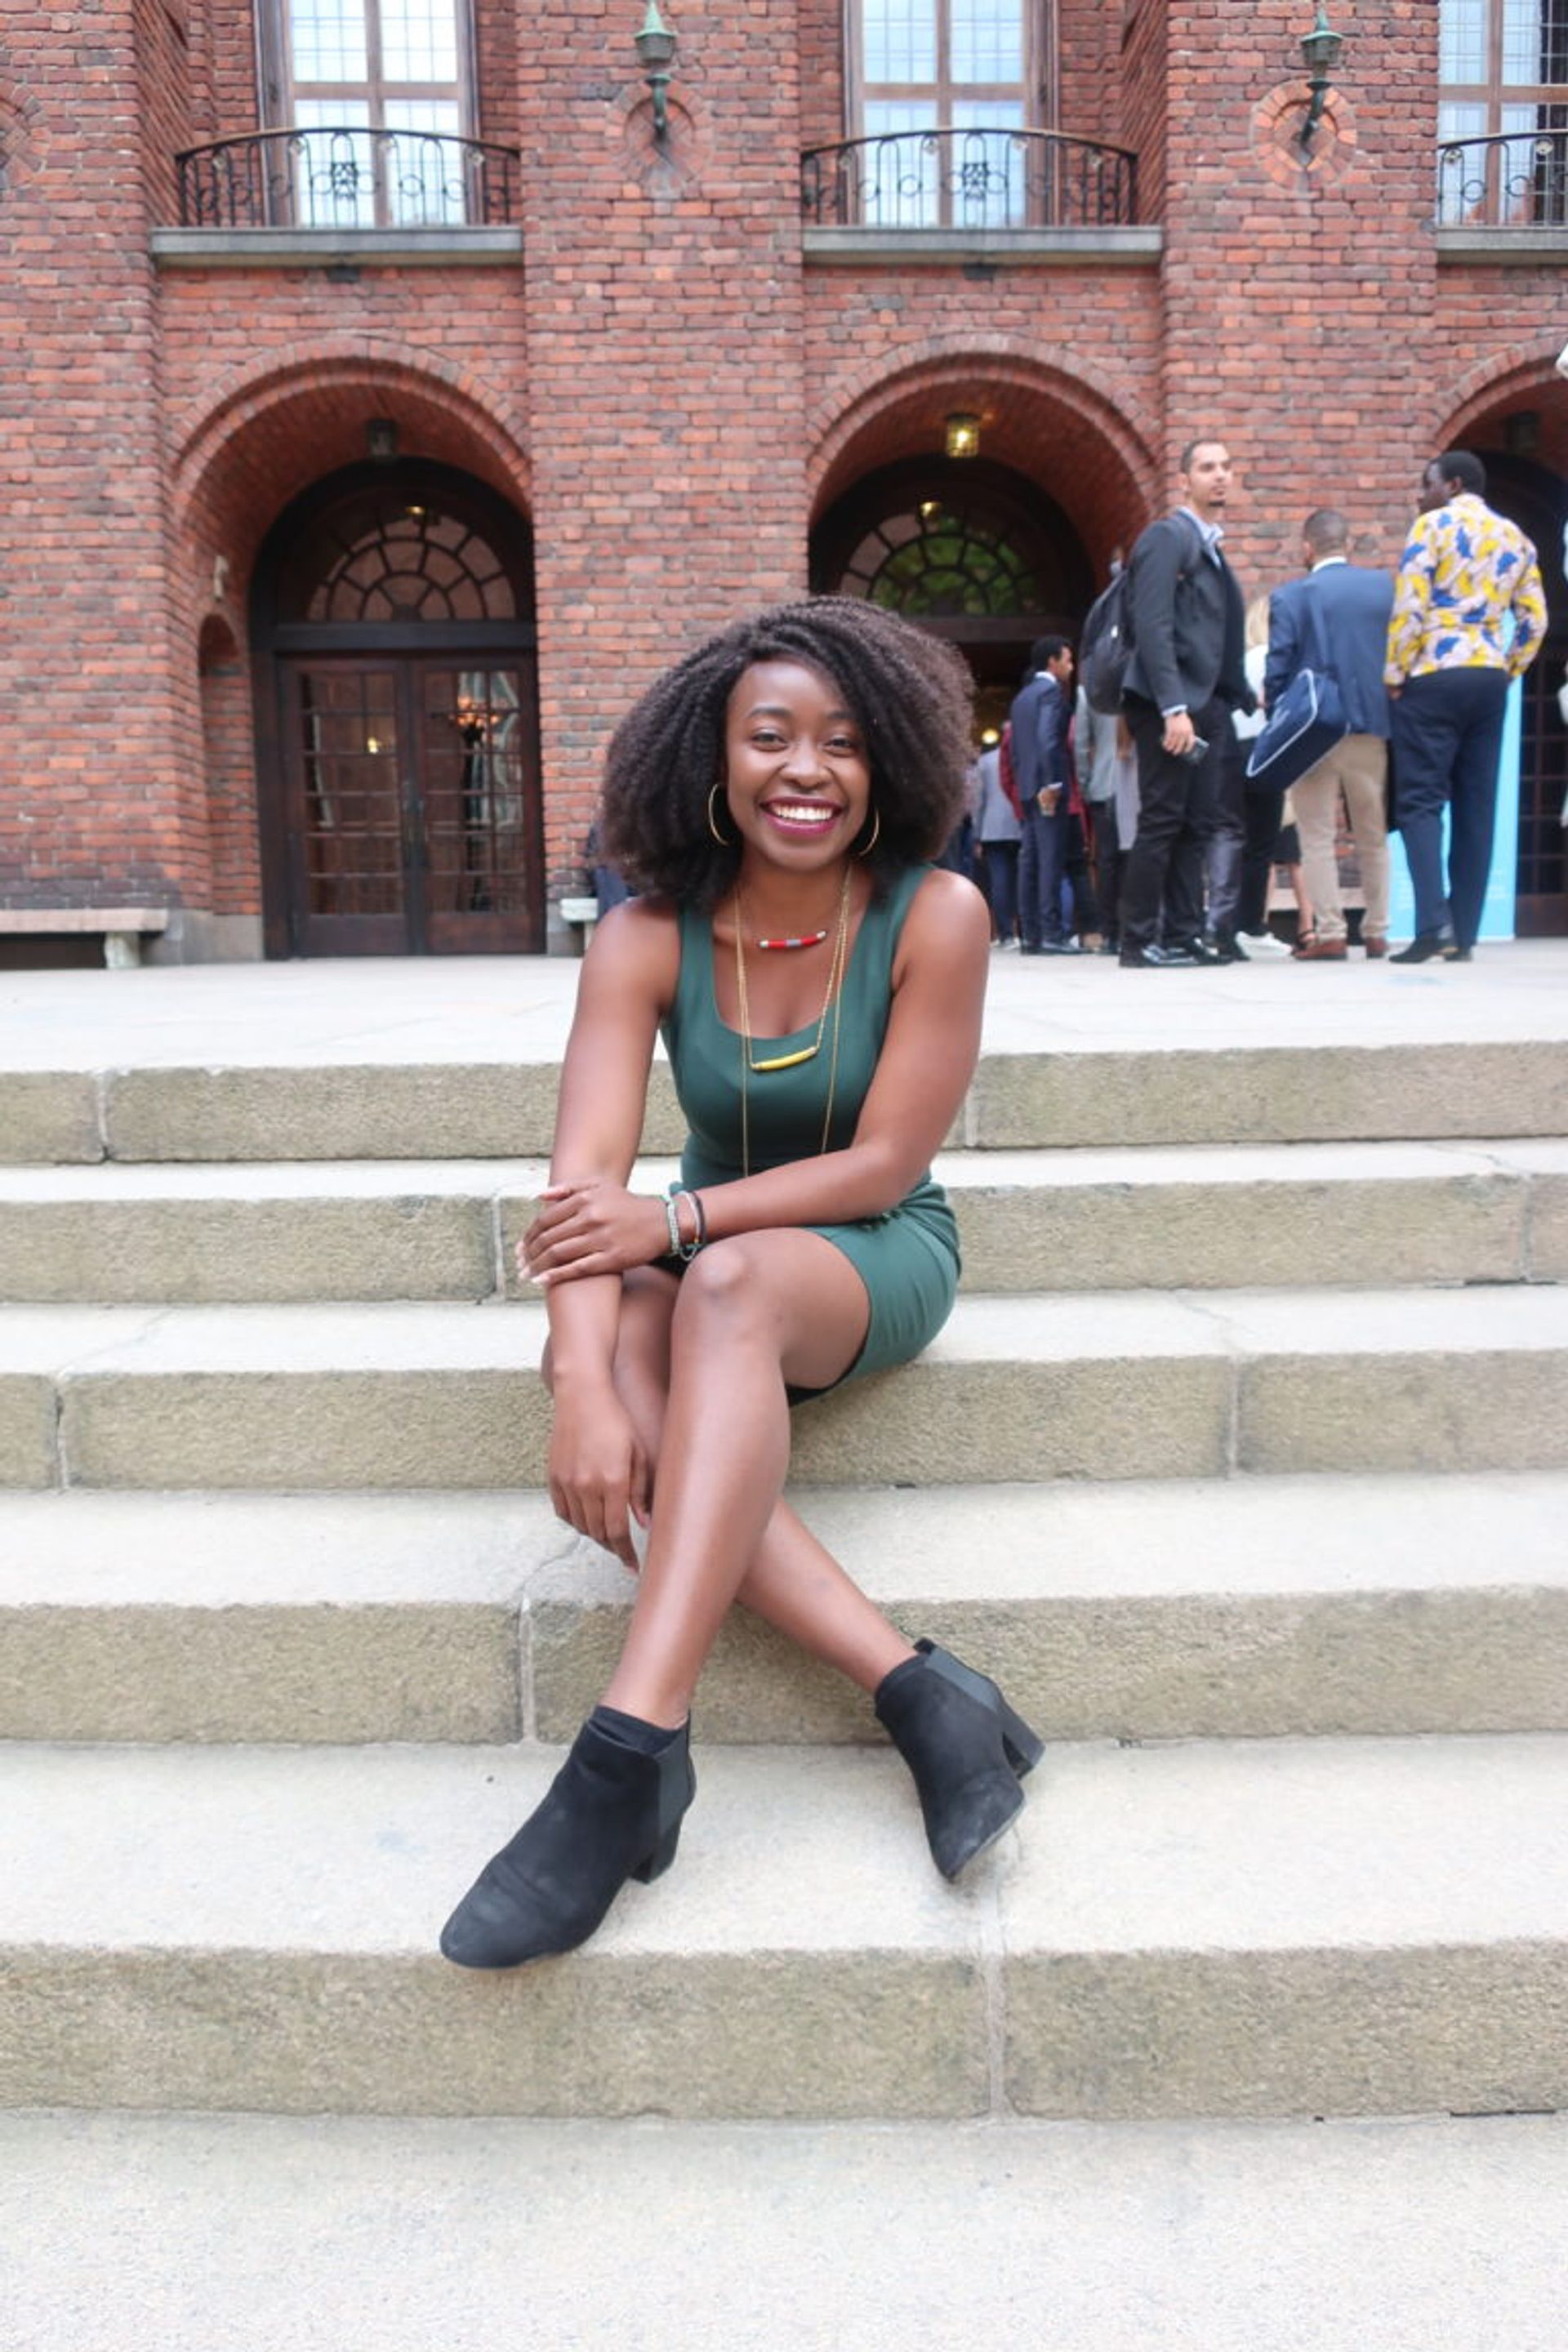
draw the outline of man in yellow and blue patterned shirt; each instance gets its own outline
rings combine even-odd
[[[1547,609],[1534,547],[1525,535],[1485,503],[1486,473],[1479,457],[1455,450],[1429,462],[1423,476],[1419,510],[1398,569],[1384,675],[1392,698],[1398,815],[1415,892],[1416,936],[1392,961],[1468,961],[1478,934],[1492,852],[1499,761],[1509,685],[1540,652]],[[1442,814],[1452,809],[1447,887],[1442,871]]]

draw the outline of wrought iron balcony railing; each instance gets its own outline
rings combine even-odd
[[[344,231],[382,227],[411,229],[512,225],[518,209],[519,151],[489,142],[413,130],[342,126],[312,126],[255,133],[186,151],[176,156],[181,226],[202,228],[279,228]]]
[[[1137,157],[1132,151],[1045,131],[954,128],[868,137],[805,151],[802,158],[802,207],[806,225],[900,231],[949,227],[963,231],[1127,226],[1136,221]]]
[[[1440,227],[1568,227],[1568,129],[1536,129],[1441,143],[1437,155],[1436,225]]]

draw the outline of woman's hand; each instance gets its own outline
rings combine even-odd
[[[619,1273],[650,1263],[668,1251],[668,1223],[664,1202],[598,1178],[551,1186],[541,1195],[542,1207],[518,1245],[519,1272],[544,1286],[560,1280]]]
[[[632,1520],[646,1528],[649,1518],[651,1482],[647,1457],[630,1419],[612,1390],[576,1400],[557,1391],[546,1475],[552,1504],[558,1517],[614,1553],[635,1573],[638,1565],[630,1533]]]

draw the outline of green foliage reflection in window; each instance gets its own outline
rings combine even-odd
[[[1027,562],[1000,534],[931,500],[923,502],[915,515],[889,520],[858,548],[843,584],[843,593],[863,594],[879,605],[910,616],[1003,617],[1040,608],[1040,585]]]

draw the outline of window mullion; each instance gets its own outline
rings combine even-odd
[[[385,90],[383,69],[384,51],[382,37],[380,0],[365,0],[367,94],[372,129],[384,128]]]

